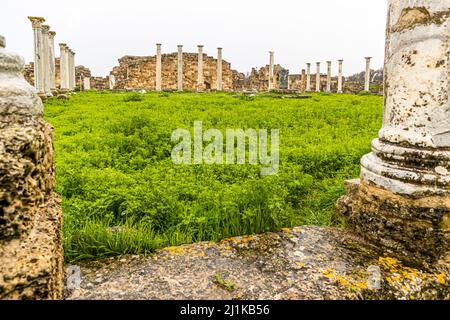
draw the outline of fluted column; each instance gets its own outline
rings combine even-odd
[[[371,57],[366,57],[366,64],[365,79],[365,83],[364,90],[366,91],[370,91],[370,67]]]
[[[274,53],[275,52],[271,51],[269,53],[270,56],[269,61],[269,72],[268,91],[269,91],[273,90],[274,72]]]
[[[156,44],[157,48],[156,61],[156,82],[155,87],[156,91],[161,91],[162,89],[162,83],[161,85],[162,79],[162,74],[161,76],[162,68],[162,63],[161,48],[161,44]]]
[[[338,60],[339,65],[338,74],[338,86],[337,93],[343,93],[343,60],[341,59],[342,60]]]
[[[204,86],[203,67],[203,45],[198,45],[198,70],[197,87],[197,91],[201,92],[202,91],[204,90]]]
[[[183,91],[183,47],[182,45],[178,45],[178,49],[177,68],[177,90],[179,91]]]
[[[311,91],[311,63],[307,63],[307,69],[306,73],[307,71],[306,78],[306,91],[309,92]]]
[[[327,61],[327,77],[326,92],[329,93],[331,92],[331,73],[332,63],[331,61]]]
[[[320,62],[317,62],[316,65],[317,65],[316,78],[316,92],[320,92],[321,77],[320,68]]]
[[[47,96],[52,96],[51,89],[50,90],[51,85],[50,84],[51,80],[50,75],[51,72],[50,67],[50,48],[49,41],[50,43],[49,37],[50,27],[47,25],[42,25],[42,41],[43,45],[42,49],[44,72],[44,92],[45,92]]]
[[[54,38],[57,32],[51,31],[49,33],[49,46],[50,54],[49,53],[50,60],[50,89],[52,93],[56,93],[56,72],[55,57],[55,53]]]
[[[45,19],[41,17],[28,17],[32,24],[34,39],[34,81],[35,87],[41,97],[45,92],[44,68],[43,59],[43,48],[42,25],[44,21],[45,23]]]
[[[63,43],[59,43],[60,51],[60,87],[61,91],[65,91],[68,90],[68,86],[67,69],[68,71],[67,62],[68,64],[66,51],[67,49],[67,45]]]
[[[223,87],[222,89],[222,48],[219,47],[218,49],[217,68],[217,89],[218,91],[222,91]]]

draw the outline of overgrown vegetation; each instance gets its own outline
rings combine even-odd
[[[128,93],[104,94],[89,92],[75,95],[68,101],[52,99],[46,104],[46,118],[55,128],[55,139],[57,174],[57,189],[63,198],[64,228],[64,248],[67,261],[128,253],[145,253],[161,246],[220,239],[240,235],[258,233],[302,224],[335,225],[340,224],[333,211],[334,202],[344,193],[343,180],[358,176],[360,156],[370,151],[370,144],[381,125],[382,98],[378,96],[313,94],[311,99],[280,99],[263,95],[243,99],[240,95],[223,93],[212,94],[178,93],[165,94],[150,93],[137,96]],[[204,129],[249,128],[280,129],[280,169],[277,175],[260,177],[260,165],[174,165],[170,157],[172,148],[171,133],[178,128],[192,129],[195,120],[202,120]]]

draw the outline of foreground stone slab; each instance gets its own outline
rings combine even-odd
[[[450,279],[446,271],[439,270],[429,273],[402,266],[395,259],[388,257],[379,257],[374,250],[347,232],[338,229],[313,227],[301,227],[274,233],[228,239],[218,243],[209,242],[162,249],[149,256],[126,256],[99,261],[85,262],[67,268],[65,295],[67,299],[220,299],[270,299],[285,300],[308,299],[450,299]]]

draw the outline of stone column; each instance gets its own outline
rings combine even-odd
[[[382,253],[401,259],[413,265],[420,265],[430,268],[439,264],[450,266],[450,133],[449,82],[450,58],[448,54],[450,47],[448,28],[450,24],[449,1],[435,0],[412,1],[408,0],[388,0],[389,10],[387,27],[384,72],[384,99],[383,122],[378,138],[372,142],[372,152],[361,159],[361,181],[348,182],[348,195],[338,202],[339,211],[348,217],[350,227],[378,247]]]
[[[156,59],[156,83],[155,88],[157,92],[162,91],[162,83],[161,85],[162,79],[162,74],[161,76],[162,68],[162,61],[161,48],[161,44],[156,44],[157,48]]]
[[[84,91],[87,91],[91,89],[90,81],[90,77],[84,77],[83,80],[83,87]]]
[[[331,73],[332,63],[331,61],[327,61],[327,80],[326,91],[327,93],[331,93]]]
[[[50,54],[49,35],[50,27],[47,25],[42,25],[42,56],[43,63],[44,69],[43,67],[44,81],[44,91],[47,96],[48,97],[52,96],[50,88]]]
[[[115,76],[111,74],[109,76],[109,88],[110,90],[114,90],[115,86],[115,81],[116,83]]]
[[[71,51],[71,60],[72,66],[71,64],[72,80],[72,90],[75,91],[76,87],[76,71],[75,56],[75,52],[73,51]]]
[[[183,46],[182,45],[178,45],[178,54],[177,67],[178,72],[177,79],[177,90],[179,91],[183,91],[183,49],[182,51]]]
[[[309,92],[311,91],[311,63],[307,63],[307,71],[306,71],[307,73],[306,78],[307,76],[306,81],[306,91]]]
[[[343,93],[343,60],[338,60],[339,65],[338,76],[338,86],[337,93]]]
[[[62,91],[66,91],[69,89],[68,86],[68,81],[67,72],[68,68],[67,65],[68,63],[66,49],[67,51],[67,45],[63,43],[59,43],[60,51],[60,90]]]
[[[320,87],[321,81],[320,64],[320,62],[317,62],[316,65],[317,65],[316,80],[316,92],[320,92],[320,91],[321,85]]]
[[[55,55],[54,38],[56,34],[54,31],[50,31],[49,34],[49,40],[50,60],[50,87],[52,94],[56,94],[56,74]]]
[[[68,87],[69,91],[72,91],[72,72],[71,74],[72,68],[72,54],[70,48],[68,48],[66,49],[67,61],[67,70],[66,70],[68,82]]]
[[[62,244],[62,216],[59,197],[54,190],[55,183],[54,168],[53,136],[52,127],[43,120],[43,106],[34,88],[29,85],[22,75],[23,58],[4,49],[5,43],[4,38],[0,35],[0,179],[0,210],[1,214],[0,233],[0,299],[11,300],[41,300],[62,298],[63,265]]]
[[[366,57],[366,63],[365,80],[364,91],[370,91],[370,67],[371,57]]]
[[[269,72],[268,91],[269,91],[273,90],[273,86],[274,70],[274,53],[275,52],[271,51],[268,53],[270,54],[269,65]]]
[[[300,91],[304,92],[306,87],[306,82],[307,80],[306,73],[305,69],[302,69],[301,72],[300,87]]]
[[[222,85],[222,48],[218,48],[217,68],[217,89],[218,91],[222,91],[223,90]]]
[[[34,39],[34,81],[35,87],[41,97],[45,94],[44,79],[44,71],[43,56],[42,52],[43,48],[42,27],[43,22],[45,22],[45,19],[41,17],[32,17],[28,17],[32,24]]]
[[[203,45],[198,45],[198,70],[197,87],[197,91],[200,92],[204,90],[204,86],[203,67]]]

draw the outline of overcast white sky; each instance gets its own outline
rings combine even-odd
[[[163,43],[163,53],[176,52],[176,44],[183,44],[185,51],[196,52],[198,44],[205,44],[205,53],[215,57],[218,45],[223,47],[223,58],[232,63],[232,68],[246,73],[253,67],[260,67],[268,63],[270,50],[275,50],[275,62],[289,69],[291,73],[299,73],[306,63],[333,60],[333,74],[337,74],[337,59],[344,58],[344,74],[348,75],[365,70],[365,56],[373,56],[373,68],[382,67],[384,52],[384,41],[387,7],[387,0],[205,0],[77,0],[73,1],[55,0],[0,0],[0,33],[6,37],[7,48],[24,56],[27,62],[33,58],[33,37],[31,23],[27,20],[28,15],[45,17],[52,29],[57,32],[55,43],[66,42],[76,53],[76,63],[90,68],[95,76],[105,76],[117,63],[117,59],[125,55],[155,55],[155,43]]]

